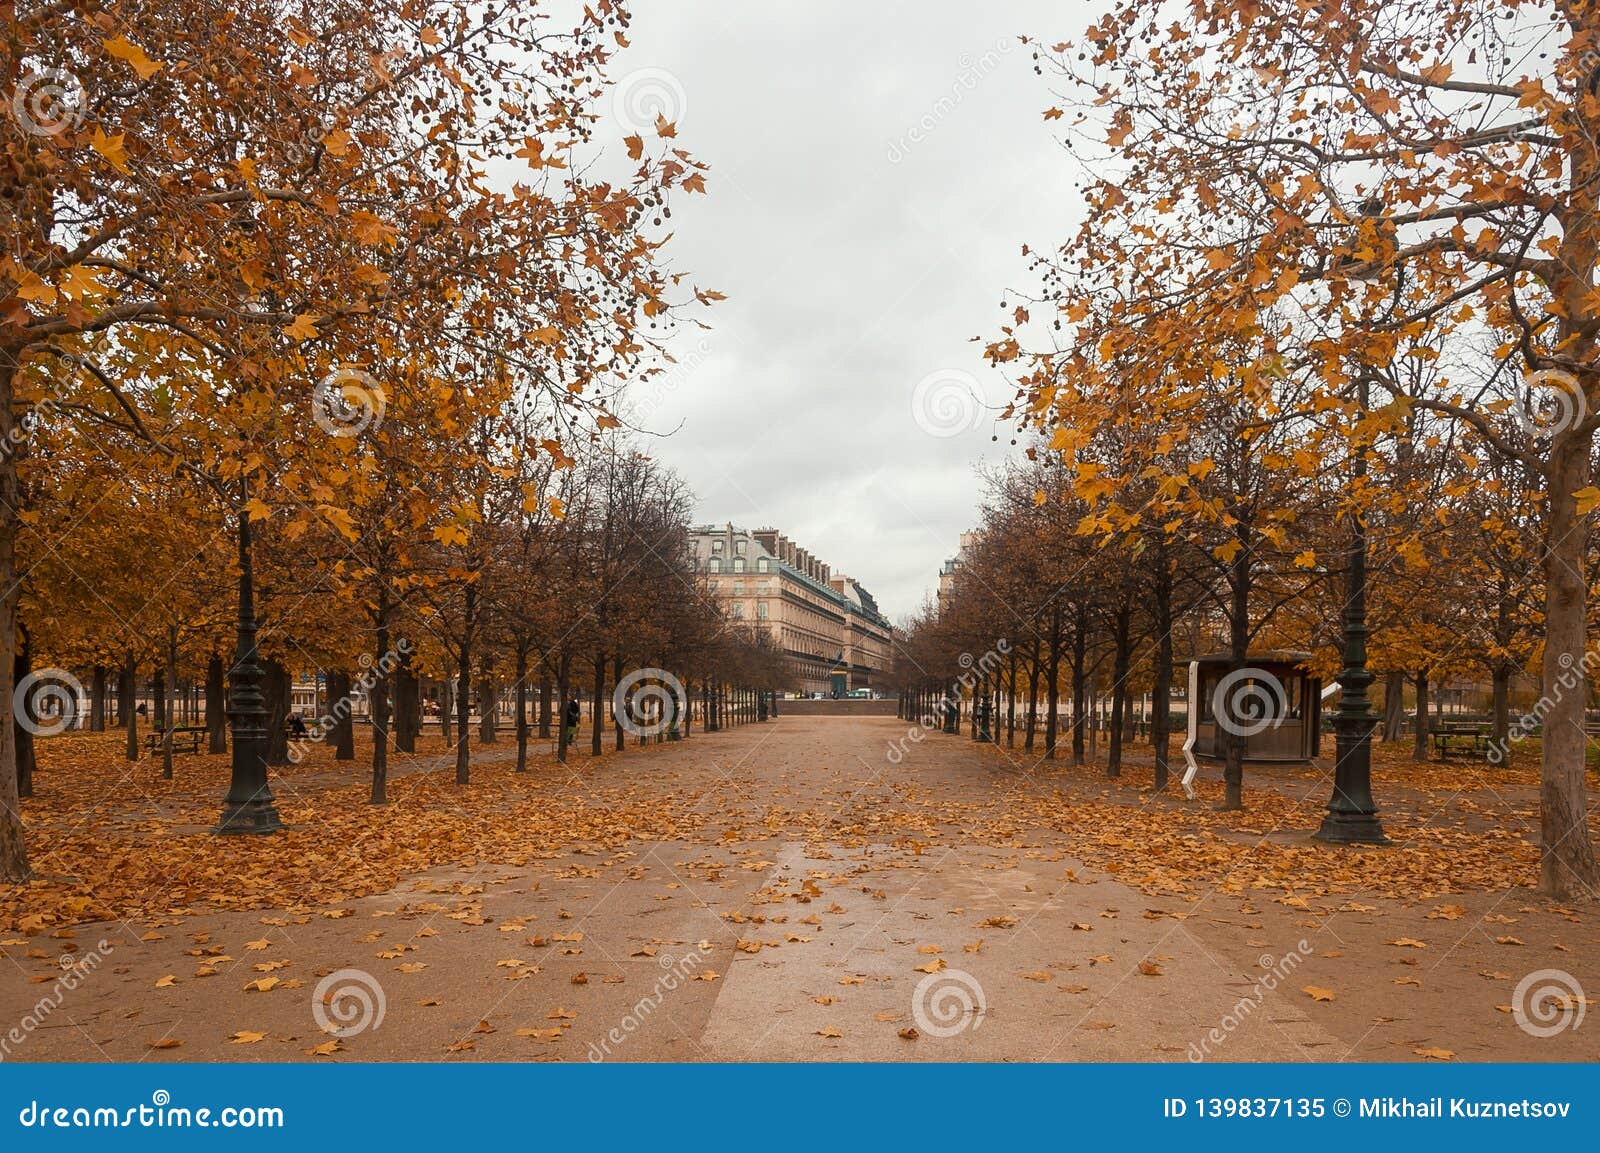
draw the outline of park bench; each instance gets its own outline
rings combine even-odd
[[[1444,722],[1434,727],[1431,732],[1432,742],[1441,760],[1448,760],[1451,747],[1462,748],[1475,753],[1487,753],[1490,739],[1490,725],[1473,722]]]
[[[201,742],[208,730],[203,726],[181,726],[172,729],[173,749],[174,753],[182,751],[196,753],[200,751]],[[156,729],[149,733],[145,739],[145,747],[153,753],[161,749],[166,738],[165,730]]]

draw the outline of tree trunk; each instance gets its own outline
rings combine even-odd
[[[455,778],[458,785],[467,785],[470,779],[470,722],[471,666],[474,632],[477,616],[477,585],[468,582],[463,593],[462,632],[458,654],[456,715],[458,732],[455,761]]]
[[[1040,639],[1035,631],[1031,644],[1027,667],[1027,699],[1025,721],[1024,750],[1030,753],[1035,749],[1035,730],[1037,725],[1040,666]]]
[[[120,676],[119,695],[119,707],[124,715],[124,726],[126,731],[125,756],[128,761],[138,761],[141,753],[138,728],[137,665],[135,657],[130,651]]]
[[[1559,898],[1594,892],[1600,877],[1587,824],[1585,707],[1587,702],[1586,597],[1587,521],[1577,515],[1576,494],[1588,485],[1591,434],[1569,428],[1556,436],[1548,478],[1545,565],[1546,601],[1542,691],[1553,705],[1544,716],[1541,755],[1541,892]]]
[[[1514,666],[1505,661],[1495,661],[1492,670],[1492,722],[1491,747],[1503,760],[1509,747],[1510,705],[1509,699],[1510,687]]]
[[[413,755],[416,751],[416,740],[420,730],[420,685],[419,678],[411,667],[409,656],[403,656],[390,681],[393,697],[392,724],[396,751]],[[388,653],[387,649],[380,657]]]
[[[17,471],[17,453],[0,452],[0,881],[25,882],[30,875],[19,803],[17,751],[13,713],[14,673],[16,654],[16,613],[20,590],[16,568],[15,544],[21,508],[21,493]],[[0,445],[11,445],[16,434],[15,379],[20,361],[20,348],[10,345],[0,350]]]
[[[1114,616],[1114,630],[1113,695],[1110,742],[1106,775],[1113,778],[1120,777],[1122,749],[1125,739],[1125,724],[1131,711],[1128,688],[1131,642],[1131,606],[1124,603],[1119,605]]]
[[[1399,670],[1388,672],[1385,677],[1384,717],[1382,739],[1385,743],[1394,742],[1400,739],[1404,716],[1404,707],[1403,696],[1406,679],[1405,673]]]
[[[1006,682],[1007,714],[1006,724],[1008,749],[1015,749],[1016,711],[1016,697],[1018,662],[1017,652],[1013,649],[1008,658],[1008,673]]]
[[[1429,678],[1426,670],[1419,670],[1415,675],[1414,679],[1416,690],[1416,719],[1413,748],[1413,760],[1426,762],[1429,758]]]
[[[622,752],[625,746],[625,732],[619,712],[614,706],[611,711],[614,731],[614,745],[615,751]],[[612,682],[614,686],[621,683],[623,674],[622,655],[619,653],[614,655],[612,666]],[[687,735],[687,723],[683,727],[683,735]]]
[[[559,715],[556,719],[557,733],[557,759],[559,763],[566,764],[569,741],[569,728],[566,717],[567,704],[569,700],[570,656],[564,651],[558,663],[556,685]]]
[[[370,686],[367,695],[373,746],[372,757],[372,774],[369,803],[375,805],[387,804],[387,756],[389,743],[391,678],[386,657],[390,650],[389,607],[386,584],[380,593],[375,641],[376,650]]]
[[[265,723],[267,727],[267,765],[289,765],[287,730],[286,724],[289,711],[291,678],[285,666],[276,659],[262,661],[263,672],[262,685],[267,712]]]
[[[117,670],[116,703],[113,726],[119,729],[125,729],[127,725],[127,714],[135,708],[134,691],[127,674],[127,660]]]
[[[227,749],[226,686],[226,669],[221,655],[213,651],[207,662],[205,694],[205,722],[208,738],[208,751],[212,754],[225,754]]]
[[[108,685],[107,671],[103,665],[97,663],[93,668],[91,682],[91,702],[89,728],[91,732],[104,732],[107,728],[107,707]]]
[[[604,730],[604,719],[601,703],[604,694],[606,666],[605,653],[597,652],[594,657],[593,668],[594,675],[593,686],[593,706],[591,744],[591,755],[597,757],[601,755]]]
[[[1172,591],[1172,578],[1165,551],[1158,548],[1156,555],[1157,568],[1152,593],[1157,639],[1152,692],[1150,738],[1154,756],[1154,791],[1164,791],[1168,785],[1170,766],[1171,706],[1171,687],[1174,673]]]
[[[516,645],[515,664],[516,683],[515,694],[516,721],[515,726],[517,753],[515,772],[525,772],[527,768],[527,750],[529,737],[528,698],[528,643],[520,639]]]
[[[470,781],[470,698],[471,652],[469,644],[463,639],[458,658],[456,693],[456,715],[457,741],[455,748],[455,778],[457,784],[464,785]]]
[[[547,671],[541,675],[539,687],[538,710],[538,734],[541,739],[549,739],[551,735],[552,705],[552,684]]]
[[[1229,621],[1230,637],[1230,673],[1247,667],[1250,631],[1248,614],[1251,585],[1249,535],[1248,522],[1241,519],[1236,529],[1235,541],[1239,546],[1229,567],[1230,603]],[[1242,788],[1246,737],[1239,723],[1224,727],[1219,716],[1218,728],[1225,731],[1224,799],[1220,809],[1230,811],[1243,809]],[[1220,701],[1224,710],[1231,712],[1232,700]]]
[[[331,670],[327,674],[328,716],[332,722],[323,739],[334,746],[334,760],[339,761],[350,761],[355,759],[354,732],[353,716],[355,701],[352,695],[352,679],[349,673],[343,670]]]
[[[487,746],[498,743],[498,724],[499,690],[497,681],[491,672],[485,670],[480,679],[479,701],[480,717],[480,744]]]
[[[165,690],[164,713],[166,722],[162,753],[162,777],[170,781],[173,776],[173,758],[174,730],[176,726],[175,699],[177,671],[178,625],[172,621],[168,627],[166,654],[166,669],[164,677]]]
[[[31,689],[20,694],[21,699],[13,701],[14,715],[13,723],[15,747],[17,792],[19,797],[33,797],[33,780],[36,767],[36,754],[33,724],[38,721],[36,692]],[[32,673],[31,639],[25,629],[17,628],[18,641],[13,666],[13,683],[20,687]]]
[[[1044,752],[1043,757],[1047,760],[1054,760],[1059,723],[1059,680],[1061,644],[1060,608],[1059,603],[1052,603],[1051,624],[1046,644],[1047,650],[1047,660],[1044,690],[1047,696]]]
[[[1072,712],[1071,716],[1073,760],[1075,764],[1085,764],[1088,720],[1086,705],[1090,689],[1088,676],[1087,647],[1089,616],[1087,606],[1079,605],[1075,610],[1073,645],[1071,657],[1072,687]]]

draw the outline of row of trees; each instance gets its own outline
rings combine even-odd
[[[1037,68],[1060,82],[1059,103],[1045,111],[1081,162],[1083,221],[1068,239],[1028,255],[1038,287],[1017,295],[986,355],[1016,373],[1018,421],[1041,435],[1033,498],[1060,535],[1082,542],[1111,572],[1082,571],[1104,601],[1115,666],[1134,617],[1146,615],[1158,649],[1179,622],[1164,606],[1204,605],[1240,662],[1251,644],[1278,634],[1323,650],[1338,639],[1342,580],[1356,523],[1372,536],[1377,667],[1437,677],[1457,664],[1487,666],[1503,694],[1512,669],[1528,662],[1540,670],[1542,887],[1553,895],[1593,891],[1600,878],[1587,819],[1585,714],[1591,560],[1587,524],[1600,492],[1590,481],[1600,406],[1600,228],[1595,189],[1600,170],[1600,6],[1592,0],[1196,1],[1175,22],[1166,7],[1122,0],[1075,41],[1033,44]],[[1080,569],[1050,558],[1042,596],[987,613],[997,625],[1017,615],[1050,621],[1077,613]],[[1239,801],[1241,742],[1229,742],[1228,801]]]
[[[990,692],[1004,700],[1008,741],[1020,729],[1024,750],[1051,759],[1068,732],[1074,761],[1085,761],[1094,706],[1109,699],[1107,773],[1117,777],[1136,699],[1149,693],[1155,788],[1166,788],[1173,752],[1170,701],[1190,658],[1232,648],[1239,568],[1227,559],[1235,528],[1220,517],[1178,523],[1139,516],[1136,531],[1104,534],[1082,483],[1075,484],[1061,455],[1035,445],[1031,459],[991,474],[981,520],[946,592],[908,621],[897,639],[894,685],[912,703],[908,717],[937,713],[951,688],[978,701]],[[1368,522],[1379,531],[1370,572],[1371,666],[1383,676],[1383,737],[1399,740],[1410,689],[1420,718],[1428,716],[1431,685],[1463,677],[1492,683],[1491,747],[1505,749],[1512,739],[1512,678],[1537,667],[1540,576],[1524,518],[1532,500],[1531,478],[1516,469],[1488,484],[1466,485],[1461,457],[1444,451],[1431,464],[1437,497],[1371,513]],[[1334,466],[1314,482],[1278,499],[1288,514],[1282,543],[1256,542],[1243,597],[1246,650],[1291,649],[1311,652],[1313,669],[1327,683],[1342,665],[1343,586],[1349,532],[1335,516],[1343,480]],[[1261,445],[1237,437],[1189,445],[1200,467],[1185,479],[1189,489],[1220,505]],[[1412,733],[1414,759],[1429,759],[1428,725],[1419,722]],[[1242,804],[1242,761],[1228,782],[1226,805]],[[1144,488],[1122,483],[1120,492],[1148,502],[1155,490],[1153,476]],[[1268,506],[1273,493],[1245,491],[1240,501]],[[1091,456],[1112,443],[1108,429],[1079,456]],[[1115,475],[1116,459],[1107,458],[1105,475]]]
[[[765,632],[724,619],[685,549],[691,496],[677,475],[612,435],[542,481],[562,510],[555,518],[548,503],[487,505],[469,572],[453,572],[461,558],[439,541],[420,542],[403,592],[389,580],[378,586],[379,602],[352,601],[346,549],[333,533],[290,534],[276,518],[262,523],[254,540],[272,765],[290,761],[285,725],[293,677],[319,671],[326,685],[326,734],[339,759],[355,759],[353,719],[358,707],[373,723],[371,800],[384,802],[389,752],[415,752],[426,702],[438,710],[442,734],[455,753],[458,783],[468,783],[473,739],[492,744],[506,704],[515,729],[518,771],[526,768],[530,731],[556,736],[558,758],[568,756],[568,727],[551,722],[566,700],[580,696],[590,702],[590,752],[602,752],[602,725],[619,682],[642,668],[672,674],[678,685],[646,680],[639,689],[652,702],[670,697],[712,723],[721,692],[770,691],[784,685],[784,665]],[[24,586],[18,680],[40,663],[71,670],[86,692],[88,728],[124,727],[129,760],[142,752],[135,703],[148,683],[157,728],[176,715],[179,686],[204,685],[204,720],[211,752],[226,751],[225,684],[232,630],[225,556],[195,566],[195,555],[127,520],[130,506],[108,502],[94,517],[122,527],[126,565],[117,577],[77,556],[41,558]],[[172,510],[186,530],[218,542],[228,534],[225,516],[206,527],[198,509]],[[31,794],[34,741],[18,717],[20,792]],[[164,775],[171,777],[173,752],[169,725],[161,749]],[[616,747],[622,747],[627,709],[612,717]]]
[[[67,0],[1,10],[0,76],[11,113],[0,127],[0,489],[0,878],[26,877],[12,683],[19,662],[92,671],[168,667],[167,684],[201,664],[246,686],[230,703],[251,715],[258,646],[247,627],[230,653],[219,642],[233,622],[267,617],[260,650],[284,669],[382,667],[404,637],[416,645],[395,672],[397,695],[413,672],[517,678],[522,659],[571,675],[579,660],[661,653],[710,671],[715,646],[688,638],[706,618],[646,612],[631,563],[682,550],[663,541],[683,495],[670,476],[601,440],[620,424],[617,399],[664,369],[663,341],[691,309],[715,299],[666,266],[662,249],[673,195],[704,191],[703,167],[677,145],[671,123],[617,141],[597,138],[611,52],[626,42],[627,10],[609,0],[557,18],[543,3],[466,6],[444,0],[336,0],[291,12],[271,0]],[[388,730],[390,685],[376,686],[374,723]],[[386,741],[375,741],[373,797],[382,800]]]

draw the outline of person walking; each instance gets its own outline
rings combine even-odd
[[[574,695],[569,701],[565,710],[565,723],[567,742],[569,746],[575,742],[581,717],[580,704]]]

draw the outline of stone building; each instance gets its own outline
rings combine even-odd
[[[937,594],[937,608],[941,615],[954,588],[958,574],[964,566],[971,551],[976,548],[982,537],[981,531],[967,531],[960,535],[957,555],[945,561],[940,570]]]
[[[892,628],[869,593],[851,577],[833,573],[830,566],[774,529],[747,530],[728,524],[693,527],[689,541],[692,560],[727,618],[751,623],[764,627],[788,659],[792,683],[787,687],[800,692],[841,695],[853,689],[873,688],[890,663]]]

